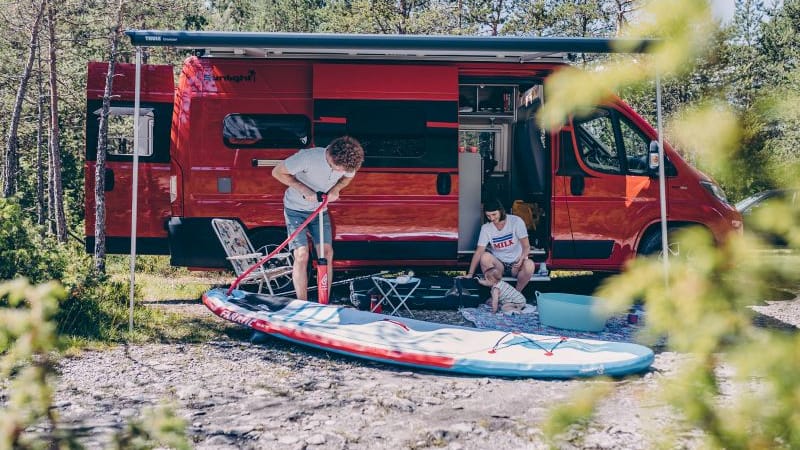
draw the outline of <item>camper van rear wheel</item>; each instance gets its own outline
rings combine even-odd
[[[267,261],[263,266],[271,272],[276,272],[281,275],[272,278],[271,285],[273,292],[277,293],[281,293],[289,291],[293,289],[292,278],[292,268],[294,261],[293,255],[287,246],[281,250],[277,256]],[[250,239],[257,250],[265,255],[275,250],[286,238],[286,234],[284,230],[262,230],[253,234]]]

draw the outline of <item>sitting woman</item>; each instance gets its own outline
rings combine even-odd
[[[502,280],[502,274],[494,268],[490,268],[484,274],[485,279],[477,279],[478,283],[491,288],[491,298],[486,302],[491,305],[492,313],[496,313],[499,309],[503,312],[510,313],[521,312],[526,306],[526,300],[522,293],[518,291],[509,284]]]
[[[476,250],[472,258],[466,277],[470,278],[475,274],[479,264],[484,273],[493,268],[502,276],[510,276],[517,279],[515,288],[521,293],[531,279],[535,267],[534,262],[529,259],[530,246],[527,229],[523,220],[515,215],[507,214],[501,202],[495,199],[484,203],[484,213],[488,221],[481,227]]]

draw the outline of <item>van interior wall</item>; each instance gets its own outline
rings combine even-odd
[[[535,122],[535,114],[541,105],[537,98],[523,102],[519,93],[531,91],[531,85],[511,83],[507,80],[493,84],[482,84],[485,80],[469,80],[468,84],[462,84],[459,111],[460,132],[459,145],[464,147],[462,151],[477,152],[480,160],[479,168],[464,164],[461,169],[478,170],[472,175],[461,172],[461,176],[480,176],[480,197],[482,204],[496,198],[511,212],[522,217],[528,227],[531,244],[534,249],[545,249],[549,241],[549,229],[550,185],[548,174],[550,156],[542,131]],[[490,101],[481,104],[483,98],[492,98],[491,88],[503,94],[513,90],[515,96],[514,109],[510,114],[504,106],[500,110]],[[460,231],[466,233],[483,220],[482,214],[476,210],[475,217],[459,225]],[[474,87],[479,88],[475,97],[468,97]],[[460,203],[467,201],[464,191]],[[469,103],[477,99],[477,104]],[[484,108],[487,103],[491,108]]]

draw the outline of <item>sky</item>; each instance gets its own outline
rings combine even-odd
[[[719,18],[724,22],[730,21],[733,17],[735,8],[734,5],[734,0],[712,0],[712,10],[715,16]]]

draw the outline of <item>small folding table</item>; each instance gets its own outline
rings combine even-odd
[[[412,296],[414,292],[420,285],[421,279],[416,277],[408,277],[386,278],[379,276],[373,276],[372,280],[378,290],[381,294],[381,297],[370,310],[374,312],[377,307],[385,301],[392,309],[389,315],[395,315],[400,308],[404,307],[407,311],[412,318],[413,314],[405,302]],[[397,289],[398,286],[411,287],[408,291],[402,294]],[[397,302],[396,306],[394,302]]]

